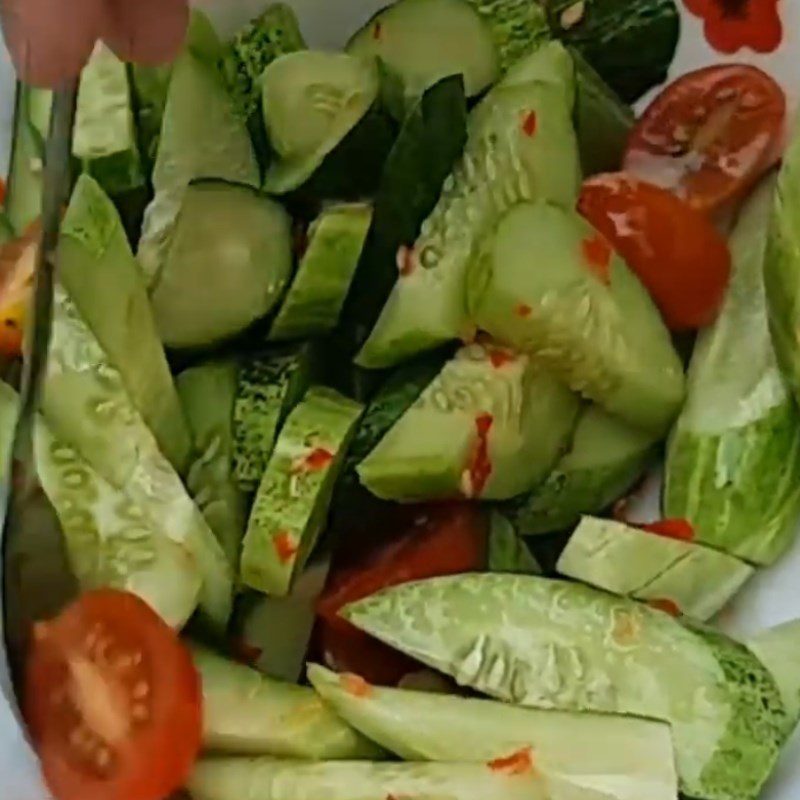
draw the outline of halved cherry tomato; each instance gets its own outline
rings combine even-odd
[[[711,323],[718,312],[730,275],[731,260],[727,243],[706,217],[669,192],[623,173],[595,176],[584,183],[578,204],[579,212],[609,240],[650,292],[667,324],[673,330],[695,329]]]
[[[113,590],[99,590],[86,593],[53,620],[36,624],[26,672],[24,711],[49,787],[58,800],[160,800],[184,783],[200,749],[202,725],[202,697],[200,681],[189,653],[172,630],[138,596]]]
[[[695,208],[705,212],[712,211],[744,194],[777,159],[786,115],[786,98],[781,88],[770,76],[753,66],[733,64],[705,68],[685,75],[667,87],[646,110],[630,135],[623,168],[645,180],[673,191]]]
[[[41,226],[39,220],[29,226],[23,235],[8,242],[0,248],[0,356],[15,358],[21,355],[25,322],[32,291]]]
[[[353,672],[376,684],[396,684],[405,674],[419,668],[418,664],[364,634],[338,615],[341,608],[347,604],[368,596],[384,588],[420,579],[485,569],[488,531],[485,517],[475,505],[466,502],[418,507],[412,524],[402,528],[400,538],[390,542],[354,564],[332,573],[328,587],[318,600],[319,634],[322,649],[327,661],[341,671]]]

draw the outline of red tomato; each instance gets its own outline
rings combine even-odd
[[[667,87],[647,109],[631,133],[623,165],[624,169],[648,181],[673,191],[698,210],[711,211],[744,194],[777,159],[786,113],[786,98],[781,88],[770,76],[753,66],[733,64],[706,68],[685,75]]]
[[[0,250],[0,356],[15,358],[21,356],[25,321],[32,291],[41,226],[38,221],[30,226],[22,236],[6,243]]]
[[[477,507],[468,503],[419,506],[415,521],[403,528],[402,537],[387,544],[361,561],[332,574],[327,588],[318,601],[317,608],[320,619],[320,641],[327,660],[341,670],[357,673],[373,683],[394,685],[405,674],[419,667],[414,662],[364,634],[338,615],[339,610],[347,604],[368,596],[384,588],[416,580],[483,569],[486,563],[487,529],[485,518]]]
[[[609,240],[650,292],[667,324],[673,330],[693,329],[709,324],[717,314],[729,279],[731,262],[727,243],[708,219],[669,192],[622,173],[596,176],[585,182],[578,203],[579,212]]]
[[[83,595],[54,620],[36,624],[26,672],[24,711],[47,783],[58,800],[160,800],[183,784],[200,750],[202,726],[202,695],[200,681],[189,654],[173,631],[142,600],[130,594],[113,590],[96,590]]]

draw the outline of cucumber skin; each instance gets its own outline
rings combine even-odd
[[[789,399],[746,427],[731,430],[720,436],[698,436],[682,429],[680,421],[670,439],[663,502],[665,516],[689,519],[695,529],[696,541],[725,551],[756,564],[767,565],[774,563],[794,541],[797,516],[800,511],[800,427],[797,409]]]

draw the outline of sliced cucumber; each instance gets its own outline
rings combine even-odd
[[[606,509],[632,487],[656,453],[659,436],[633,427],[610,415],[595,405],[590,405],[581,414],[569,452],[560,460],[545,481],[531,492],[503,505],[502,510],[520,534],[526,536],[560,531],[575,525],[583,514],[598,514]]]
[[[270,329],[269,339],[274,340],[296,339],[328,332],[336,326],[360,258],[373,216],[372,206],[367,204],[334,204],[325,209],[310,227],[308,247],[302,258],[295,276]]]
[[[189,433],[155,323],[152,310],[140,269],[133,255],[115,206],[93,178],[83,174],[78,180],[62,223],[59,245],[59,279],[114,367],[119,371],[131,400],[153,433],[161,450],[181,474],[187,466],[190,447]]]
[[[263,475],[252,509],[244,542],[241,565],[241,579],[244,584],[267,594],[282,596],[288,593],[294,576],[305,564],[325,523],[335,481],[363,406],[328,389],[313,387],[288,417]]]
[[[471,114],[466,152],[444,185],[443,193],[415,243],[399,252],[395,260],[404,267],[373,330],[357,358],[357,364],[369,368],[389,367],[419,352],[464,335],[469,326],[464,291],[467,267],[477,245],[491,232],[506,211],[520,201],[540,197],[569,208],[574,205],[580,181],[577,148],[571,120],[573,89],[569,56],[559,44],[545,46],[515,68],[515,77],[495,88]],[[555,78],[548,83],[523,80],[526,70],[558,75],[565,59],[571,77],[564,84]]]
[[[252,669],[229,661],[205,649],[192,646],[192,656],[202,681],[204,722],[203,745],[206,750],[216,753],[267,755],[286,758],[329,759],[380,758],[382,750],[360,734],[332,712],[313,689],[269,678]]]
[[[234,473],[239,486],[246,491],[254,491],[259,484],[279,431],[285,418],[301,398],[308,387],[313,370],[313,351],[308,345],[272,351],[245,359],[241,367],[234,406],[234,444],[233,457]]]
[[[643,286],[618,256],[609,248],[599,269],[586,253],[587,245],[600,235],[574,211],[541,202],[519,204],[509,212],[473,260],[468,275],[467,304],[478,327],[522,350],[535,352],[541,361],[572,388],[632,424],[662,434],[679,411],[684,391],[683,369],[661,317]]]
[[[171,626],[179,628],[185,624],[197,605],[202,579],[197,563],[189,547],[171,536],[162,521],[156,521],[139,499],[134,501],[126,491],[113,486],[71,447],[53,437],[42,422],[36,427],[34,439],[37,475],[60,521],[71,568],[83,590],[109,587],[131,592],[142,598]]]
[[[126,65],[102,42],[98,43],[81,76],[73,138],[73,153],[81,162],[83,169],[94,177],[109,194],[121,194],[144,185],[145,180],[135,130],[130,84]]]
[[[771,672],[778,686],[789,717],[789,727],[792,732],[800,717],[800,643],[800,620],[796,619],[760,632],[746,641],[747,646]]]
[[[156,66],[137,64],[132,64],[131,69],[132,92],[135,102],[135,118],[141,156],[146,165],[148,175],[152,172],[157,156],[173,65],[169,64]]]
[[[0,485],[8,487],[10,483],[9,479],[11,458],[19,411],[19,398],[17,392],[4,381],[0,381]]]
[[[349,40],[347,51],[355,56],[380,58],[401,81],[408,101],[412,102],[426,90],[444,77],[462,74],[467,97],[474,97],[493,84],[499,75],[499,59],[491,31],[471,5],[463,0],[399,0],[377,14]]]
[[[139,242],[138,258],[150,285],[157,281],[168,252],[173,229],[181,208],[184,194],[191,181],[201,178],[212,178],[257,187],[260,182],[259,168],[245,123],[236,114],[221,76],[213,66],[186,50],[176,61],[172,70],[157,155],[152,178],[155,197],[146,210]]]
[[[0,246],[12,240],[16,237],[16,233],[11,223],[7,214],[0,208]]]
[[[234,336],[268,314],[277,304],[290,277],[292,265],[291,234],[291,218],[280,204],[257,193],[250,187],[210,181],[193,184],[184,192],[181,208],[173,229],[170,246],[162,268],[152,284],[151,295],[153,308],[162,340],[167,347],[186,348],[209,346]]]
[[[549,472],[572,433],[579,407],[577,397],[530,358],[490,343],[478,343],[462,348],[357,468],[362,484],[380,498],[407,502],[428,499],[447,499],[461,496],[489,499],[506,499],[529,490]]]
[[[223,551],[200,512],[192,502],[178,475],[160,451],[154,437],[129,397],[119,372],[111,363],[73,303],[61,287],[56,287],[53,326],[42,404],[43,413],[54,436],[76,450],[92,469],[141,508],[149,523],[187,550],[196,561],[203,580],[200,598],[201,607],[212,623],[222,630],[226,625],[232,605],[232,575]]]
[[[345,54],[316,51],[300,51],[279,57],[267,67],[261,78],[264,120],[271,146],[278,158],[269,166],[264,183],[265,190],[275,194],[283,194],[298,188],[308,180],[326,158],[364,117],[377,99],[379,86],[378,73],[374,62]]]
[[[710,629],[690,629],[661,611],[578,584],[530,576],[489,574],[473,574],[440,578],[397,586],[344,608],[342,616],[371,635],[434,668],[454,676],[459,683],[500,699],[535,708],[622,714],[662,720],[671,724],[682,794],[709,800],[743,800],[756,797],[772,772],[787,734],[788,717],[772,675],[747,648]]]
[[[192,461],[186,477],[187,487],[217,538],[234,571],[238,570],[239,553],[246,522],[246,501],[233,476],[232,462],[233,444],[233,411],[237,388],[238,366],[233,360],[207,362],[186,370],[177,377],[177,389],[192,435]]]
[[[687,403],[670,440],[665,474],[664,513],[686,518],[693,524],[697,540],[758,564],[773,563],[795,540],[800,502],[800,415],[782,379],[768,330],[767,311],[762,274],[769,276],[775,251],[765,250],[775,184],[771,179],[758,188],[742,212],[729,244],[733,259],[732,276],[720,315],[711,328],[701,333],[690,367]]]
[[[372,686],[368,692],[359,695],[347,690],[348,680],[317,665],[310,665],[308,672],[310,681],[319,694],[341,718],[400,757],[410,761],[463,762],[486,763],[529,749],[534,750],[536,764],[546,772],[555,772],[578,784],[608,793],[605,797],[621,800],[675,800],[678,793],[670,728],[664,723],[627,716],[538,710],[487,700]]]
[[[504,515],[495,511],[491,515],[488,545],[488,571],[521,574],[542,574],[542,568],[523,540],[517,534],[513,526]]]

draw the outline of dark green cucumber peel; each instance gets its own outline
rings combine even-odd
[[[554,35],[566,43],[577,48],[587,60],[624,101],[633,102],[654,86],[665,80],[676,51],[680,30],[680,16],[675,0],[539,0],[545,9]]]
[[[373,220],[362,255],[342,312],[342,323],[348,347],[353,353],[369,335],[397,278],[396,254],[401,246],[410,244],[416,239],[422,223],[436,204],[443,184],[465,144],[467,112],[463,84],[461,77],[453,76],[442,80],[427,90],[407,118],[381,170]]]

